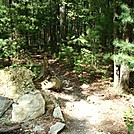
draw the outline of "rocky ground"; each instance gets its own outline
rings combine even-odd
[[[125,95],[119,96],[115,93],[113,88],[112,87],[112,82],[110,82],[110,79],[104,80],[97,79],[92,82],[87,83],[79,82],[77,77],[74,75],[69,73],[66,75],[64,75],[65,79],[64,84],[66,87],[64,91],[60,93],[53,93],[60,101],[63,105],[62,104],[62,109],[67,123],[66,128],[62,133],[63,134],[128,134],[124,121],[124,112],[130,110],[134,110],[133,103],[134,105],[134,97],[131,95]]]
[[[57,74],[62,81],[63,85],[62,90],[59,92],[54,91],[50,91],[50,95],[51,93],[58,101],[61,107],[64,117],[66,126],[65,127],[61,132],[61,134],[128,134],[127,129],[124,122],[124,112],[130,110],[134,111],[134,96],[130,95],[122,95],[120,96],[115,93],[112,87],[112,84],[111,79],[95,79],[91,81],[89,76],[89,81],[85,82],[80,82],[78,76],[70,70],[63,67],[57,64],[56,66],[55,64],[55,70]],[[37,119],[24,123],[20,124],[20,128],[15,131],[14,132],[14,133],[23,134],[47,134],[49,130],[50,126],[59,121],[59,119],[54,119],[52,116],[52,111],[48,109],[44,115]],[[4,117],[0,122],[0,128],[5,127],[11,125],[8,119],[10,119],[10,117],[7,112]],[[13,127],[17,124],[12,124]]]

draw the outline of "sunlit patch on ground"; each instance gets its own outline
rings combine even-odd
[[[68,84],[67,90],[65,87],[65,90],[60,93],[51,92],[60,100],[60,102],[64,100],[64,105],[62,105],[62,110],[67,121],[67,129],[61,134],[127,134],[127,130],[125,124],[123,120],[123,116],[124,112],[125,111],[129,109],[129,102],[125,100],[121,97],[116,95],[111,87],[111,82],[102,80],[97,80],[91,84],[87,83],[79,83],[73,79],[71,83],[71,79],[69,79],[71,84],[72,85]]]

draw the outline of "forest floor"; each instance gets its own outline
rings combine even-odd
[[[122,96],[117,95],[113,88],[112,87],[112,79],[106,79],[98,77],[90,78],[86,72],[82,74],[78,75],[72,71],[69,67],[66,67],[59,63],[55,63],[57,64],[54,64],[53,68],[57,75],[61,80],[63,84],[61,92],[50,91],[50,95],[51,93],[58,101],[61,107],[64,117],[66,126],[61,133],[62,134],[128,134],[126,126],[124,122],[124,115],[125,111],[134,110],[134,96],[130,95],[120,95]],[[22,134],[34,134],[33,130],[35,126],[39,126],[45,130],[40,133],[36,133],[39,134],[47,134],[49,130],[50,126],[52,126],[55,122],[59,121],[52,117],[52,113],[50,111],[46,111],[45,115],[35,120],[22,124],[21,123],[22,130],[17,133]],[[86,78],[87,82],[81,80],[82,75]]]
[[[128,134],[126,126],[124,122],[124,117],[125,111],[134,110],[133,103],[134,105],[134,96],[130,95],[117,95],[113,88],[111,79],[104,79],[95,77],[94,80],[89,77],[86,73],[82,74],[89,80],[86,82],[82,82],[79,80],[79,76],[67,69],[60,67],[60,65],[56,65],[58,66],[55,66],[55,70],[60,70],[59,75],[63,81],[63,88],[64,90],[59,93],[54,92],[50,92],[59,100],[66,122],[66,127],[62,133],[60,134]]]

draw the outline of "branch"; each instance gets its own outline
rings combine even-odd
[[[0,134],[5,133],[9,133],[10,131],[10,133],[21,128],[21,126],[17,124],[17,125],[5,127],[6,128],[0,128]]]

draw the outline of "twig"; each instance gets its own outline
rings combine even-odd
[[[17,124],[17,125],[5,127],[6,128],[0,128],[0,134],[5,133],[7,133],[12,132],[21,128],[21,126]]]

